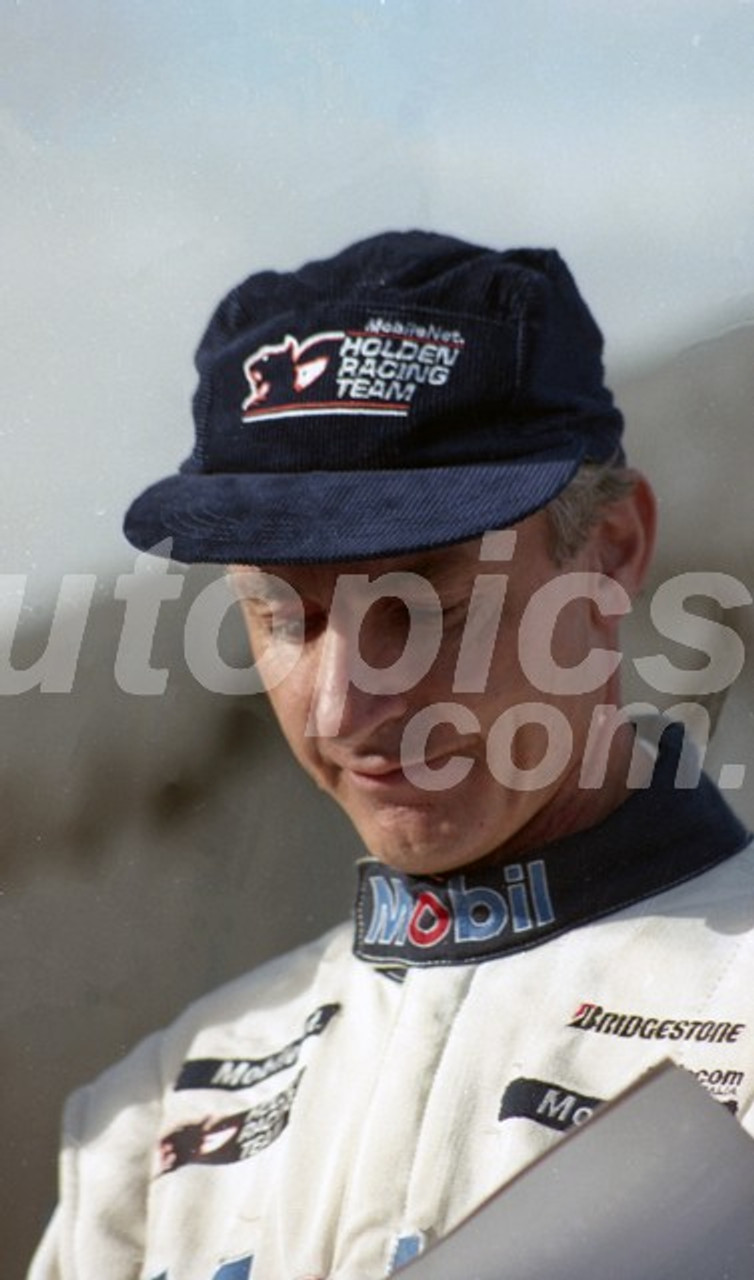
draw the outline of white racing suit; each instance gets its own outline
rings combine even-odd
[[[570,1128],[666,1057],[685,1067],[754,1132],[754,847],[708,782],[691,794],[668,787],[670,752],[664,750],[664,778],[635,795],[600,827],[549,846],[515,865],[433,881],[400,876],[370,861],[362,865],[355,927],[345,926],[192,1005],[171,1028],[146,1040],[128,1058],[70,1099],[65,1114],[61,1202],[29,1272],[32,1280],[380,1280],[448,1230]]]

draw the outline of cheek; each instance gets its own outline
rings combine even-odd
[[[310,695],[309,691],[295,675],[289,675],[277,684],[267,688],[267,695],[282,731],[293,751],[298,755],[307,752],[307,744],[311,741],[306,736],[306,729],[308,718]]]
[[[300,647],[276,642],[256,620],[246,618],[247,637],[252,658],[257,668],[259,677],[281,728],[290,745],[295,748],[297,737],[302,736],[307,720],[313,684],[313,678],[307,669],[306,656]]]
[[[559,612],[553,625],[551,646],[553,656],[558,665],[572,666],[584,660],[595,643],[592,633],[589,604],[585,600],[577,599],[569,602]]]
[[[611,659],[602,657],[602,651],[611,648],[609,630],[594,625],[589,601],[578,597],[555,609],[542,611],[539,615],[530,614],[517,640],[516,662],[520,672],[520,686],[527,687],[532,700],[556,703],[573,702],[574,697],[593,694],[606,680],[611,668]]]
[[[462,696],[460,700],[468,704],[477,715],[483,727],[487,728],[503,712],[540,698],[541,694],[529,683],[520,662],[516,638],[509,630],[505,628],[491,656],[487,655],[486,663],[480,664],[475,673],[475,693],[471,696]]]

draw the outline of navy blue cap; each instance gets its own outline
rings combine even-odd
[[[602,337],[565,263],[555,250],[517,249],[501,252],[430,232],[388,232],[351,246],[332,259],[309,263],[294,273],[261,272],[239,284],[216,309],[197,352],[198,387],[194,399],[196,446],[178,473],[151,486],[131,505],[125,520],[126,537],[142,551],[171,538],[173,558],[190,562],[281,564],[334,562],[395,555],[457,543],[515,523],[546,505],[570,480],[581,462],[621,458],[622,417],[603,381]]]

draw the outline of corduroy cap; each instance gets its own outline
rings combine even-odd
[[[263,272],[250,276],[224,299],[211,319],[195,358],[200,381],[194,398],[195,448],[178,473],[151,486],[131,505],[125,520],[126,537],[142,551],[170,539],[174,559],[185,562],[281,564],[335,562],[395,555],[457,543],[515,523],[549,503],[568,483],[581,462],[621,458],[622,418],[603,379],[602,337],[564,261],[555,250],[521,249],[498,251],[425,231],[383,233],[291,273]]]

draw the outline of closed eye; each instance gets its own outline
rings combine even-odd
[[[323,611],[317,608],[304,607],[299,610],[277,609],[272,608],[256,614],[256,620],[262,627],[266,636],[273,642],[288,643],[307,643],[316,638],[327,625],[327,616]]]

